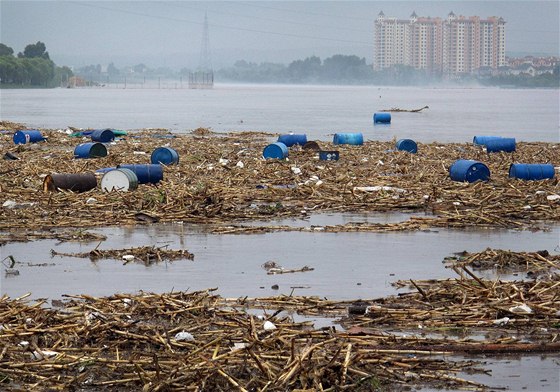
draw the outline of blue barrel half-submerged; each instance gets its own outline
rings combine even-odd
[[[21,144],[34,143],[39,142],[45,140],[45,139],[39,130],[21,130],[16,132],[13,136],[13,140],[15,144]]]
[[[338,145],[338,144],[361,145],[363,144],[363,137],[362,133],[336,133],[333,138],[333,144]]]
[[[402,151],[406,151],[412,153],[417,153],[417,146],[416,142],[410,139],[401,139],[396,142],[396,146],[397,150]]]
[[[284,144],[288,147],[298,144],[302,146],[306,144],[307,142],[307,138],[306,134],[285,134],[279,136],[277,142],[280,142]]]
[[[103,143],[107,143],[111,142],[115,139],[115,135],[111,129],[102,129],[98,130],[95,130],[91,132],[90,136],[92,141],[100,142]]]
[[[179,160],[179,156],[176,150],[169,147],[159,147],[154,150],[151,155],[151,164],[158,164],[171,165],[178,164]]]
[[[94,158],[103,157],[107,156],[107,149],[103,143],[95,142],[90,142],[88,143],[83,143],[76,146],[74,150],[74,156],[76,159],[83,158]]]
[[[125,168],[130,170],[136,174],[137,178],[139,184],[148,184],[146,183],[156,184],[162,180],[163,180],[163,169],[162,165],[158,164],[121,164],[117,166],[118,169]]]
[[[480,162],[473,160],[458,160],[453,163],[449,169],[450,178],[454,181],[465,182],[471,183],[477,181],[486,181],[490,179],[490,172],[487,166]]]
[[[280,142],[276,142],[271,144],[270,144],[264,148],[263,153],[263,157],[266,159],[285,159],[288,155],[288,147],[284,143]]]
[[[509,178],[515,178],[525,180],[534,180],[553,179],[555,175],[555,170],[553,164],[523,164],[519,163],[510,165],[509,172]]]
[[[375,124],[390,124],[391,122],[391,114],[388,112],[377,112],[379,113],[374,113],[373,118],[374,125]]]

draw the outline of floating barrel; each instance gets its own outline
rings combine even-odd
[[[129,169],[135,173],[139,184],[144,184],[149,183],[156,184],[163,179],[163,169],[162,165],[158,164],[122,164],[117,166],[118,169],[124,168]]]
[[[288,147],[284,143],[280,142],[276,142],[271,144],[270,144],[264,148],[263,153],[263,157],[266,159],[285,159],[288,155]]]
[[[151,155],[151,164],[160,164],[169,165],[178,164],[179,160],[179,156],[176,150],[168,147],[159,147],[154,150]]]
[[[115,139],[115,135],[111,129],[103,129],[101,130],[94,130],[90,135],[92,141],[100,142],[103,143],[107,143],[112,141]]]
[[[60,174],[52,174],[48,175],[44,178],[43,187],[44,192],[54,192],[60,189],[68,190],[79,193],[80,192],[85,192],[97,187],[97,179],[93,173],[84,173],[66,174],[62,173]]]
[[[486,145],[487,141],[501,139],[504,137],[496,136],[474,136],[473,139],[473,144],[480,145]]]
[[[104,174],[101,180],[101,189],[106,192],[119,191],[132,191],[138,188],[138,179],[136,175],[132,170],[124,168],[120,168],[113,170],[109,171]]]
[[[82,143],[75,147],[74,152],[74,157],[78,159],[79,158],[92,158],[103,157],[107,156],[107,149],[104,144],[97,142],[90,142],[88,143]]]
[[[363,145],[363,137],[362,133],[336,133],[333,138],[333,144],[337,144]]]
[[[497,139],[488,140],[485,145],[487,152],[498,152],[502,151],[507,152],[514,152],[516,149],[516,142],[515,138],[501,138]]]
[[[307,142],[307,138],[306,134],[285,134],[279,136],[277,142],[280,142],[284,144],[288,147],[298,144],[302,146],[306,144]]]
[[[339,151],[319,151],[319,159],[328,161],[337,160],[339,159]]]
[[[550,179],[554,178],[555,172],[554,166],[551,164],[511,164],[509,170],[509,177],[514,178],[526,180],[537,180]]]
[[[373,120],[374,124],[390,124],[391,122],[391,114],[388,112],[381,112],[377,113],[374,113]]]
[[[396,146],[397,150],[410,152],[411,153],[417,153],[417,146],[416,142],[410,139],[401,139],[396,142]]]
[[[45,138],[44,138],[39,130],[26,130],[22,131],[16,131],[13,137],[13,140],[15,144],[19,144],[34,143],[45,140]]]
[[[485,181],[489,180],[490,176],[490,172],[487,166],[480,162],[472,160],[457,160],[450,166],[449,172],[451,179],[455,181],[466,182],[464,181],[471,183],[477,181]]]

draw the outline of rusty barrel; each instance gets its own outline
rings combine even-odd
[[[69,173],[49,174],[44,178],[43,187],[44,192],[54,192],[60,190],[69,190],[78,193],[88,191],[97,187],[97,179],[94,173],[87,173]]]

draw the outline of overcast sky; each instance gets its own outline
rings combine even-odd
[[[324,59],[335,54],[355,55],[366,58],[368,65],[373,61],[373,26],[378,13],[382,10],[386,16],[406,19],[414,10],[419,16],[444,17],[451,11],[458,15],[501,16],[506,20],[506,52],[542,53],[559,56],[559,1],[375,1],[116,1],[53,1],[0,0],[0,41],[20,53],[29,43],[44,42],[51,57],[59,65],[77,66],[114,63],[118,67],[143,63],[150,67],[165,66],[173,68],[196,67],[199,63],[202,43],[204,15],[208,15],[210,59],[214,68],[229,66],[241,59],[258,63],[266,61],[284,63],[314,55]]]

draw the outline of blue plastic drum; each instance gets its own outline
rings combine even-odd
[[[82,143],[75,147],[74,152],[74,156],[76,159],[85,158],[94,158],[103,157],[107,156],[107,149],[104,144],[97,142],[90,142],[88,143]]]
[[[374,124],[390,124],[391,122],[391,114],[388,112],[381,112],[377,113],[374,113],[373,120]]]
[[[101,130],[94,130],[90,135],[92,141],[100,142],[103,143],[107,143],[111,142],[115,139],[115,135],[111,129],[103,129]]]
[[[122,164],[117,166],[118,169],[124,168],[128,169],[135,173],[137,177],[139,184],[148,184],[146,183],[156,184],[162,180],[163,180],[163,169],[162,165],[158,164]]]
[[[333,144],[338,145],[338,144],[361,145],[363,144],[363,137],[362,133],[336,133],[333,138]]]
[[[412,153],[417,153],[417,146],[416,142],[410,139],[401,139],[397,141],[396,146],[397,150],[402,151],[406,151]]]
[[[449,170],[450,177],[453,181],[466,182],[471,183],[477,181],[488,181],[490,178],[490,172],[487,166],[480,162],[473,160],[458,160],[452,164]]]
[[[156,164],[173,165],[178,164],[179,160],[179,156],[176,150],[168,147],[159,147],[154,150],[151,155],[151,163]]]
[[[302,146],[306,144],[307,142],[307,138],[306,134],[285,134],[279,136],[277,142],[280,142],[284,144],[288,147],[298,144]]]
[[[39,142],[45,140],[40,131],[38,130],[25,130],[23,131],[18,131],[13,135],[13,140],[15,144],[21,144],[34,143]]]
[[[288,155],[288,148],[285,144],[280,142],[276,142],[268,145],[264,148],[263,153],[263,157],[266,159],[285,159]]]
[[[534,180],[553,179],[555,175],[555,170],[553,164],[511,164],[509,171],[509,178],[515,178],[525,180]]]

